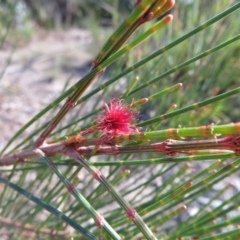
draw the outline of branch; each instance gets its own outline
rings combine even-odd
[[[151,144],[131,145],[130,146],[108,145],[105,144],[99,145],[100,140],[96,138],[84,140],[82,140],[76,143],[75,141],[69,140],[57,143],[45,144],[37,149],[41,150],[46,156],[53,156],[59,154],[63,154],[67,155],[68,149],[70,147],[82,155],[116,155],[130,153],[145,153],[149,152],[154,153],[165,154],[169,156],[175,156],[179,154],[190,154],[188,155],[198,154],[198,150],[214,150],[214,153],[220,153],[224,150],[229,150],[233,151],[236,155],[240,155],[240,136],[231,136],[227,137],[221,138],[202,140],[191,140],[185,141],[167,140],[163,142],[155,143]],[[8,156],[3,156],[0,160],[0,165],[9,165],[26,162],[26,159],[37,157],[38,155],[34,149],[30,149],[28,150],[24,150],[18,153]],[[88,143],[91,142],[95,145],[84,146],[84,144]]]

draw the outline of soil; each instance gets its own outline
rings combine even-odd
[[[46,32],[33,37],[27,44],[17,48],[13,52],[12,48],[4,47],[0,50],[0,116],[0,149],[2,149],[9,140],[15,133],[19,129],[35,115],[48,104],[60,95],[67,80],[70,79],[70,84],[75,82],[81,78],[90,68],[93,57],[91,53],[91,46],[92,40],[91,35],[87,30],[79,29],[72,29],[64,31]],[[31,129],[30,127],[25,134],[28,134]]]

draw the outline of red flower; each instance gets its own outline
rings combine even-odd
[[[97,129],[106,135],[113,137],[116,135],[125,134],[130,134],[136,132],[138,132],[138,128],[133,124],[135,122],[136,118],[136,113],[131,110],[129,106],[125,105],[122,100],[112,99],[109,105],[105,104],[105,107],[104,114],[99,117],[98,120],[97,125]]]

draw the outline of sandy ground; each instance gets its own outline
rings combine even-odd
[[[0,81],[0,148],[2,148],[18,129],[22,126],[49,103],[59,96],[67,80],[71,77],[71,84],[80,79],[89,69],[93,56],[91,52],[91,34],[84,30],[73,29],[68,31],[45,33],[43,37],[34,38],[28,43],[18,48],[12,53],[12,49],[6,48],[0,50]]]

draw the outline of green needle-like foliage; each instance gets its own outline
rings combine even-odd
[[[136,2],[130,15],[123,20],[99,50],[88,73],[70,87],[68,78],[61,95],[34,116],[2,145],[0,160],[0,238],[8,239],[59,239],[63,237],[67,239],[159,239],[165,240],[186,239],[239,239],[239,207],[238,174],[240,167],[240,124],[239,105],[240,83],[239,76],[240,42],[239,27],[240,1],[199,1],[143,0]],[[9,14],[17,3],[14,1],[3,4],[0,27],[0,52],[3,48],[4,44],[12,36],[11,27],[14,19]],[[14,41],[13,50],[0,74],[1,80],[17,45]],[[103,1],[107,10],[111,1]],[[102,81],[96,81],[100,75]]]

